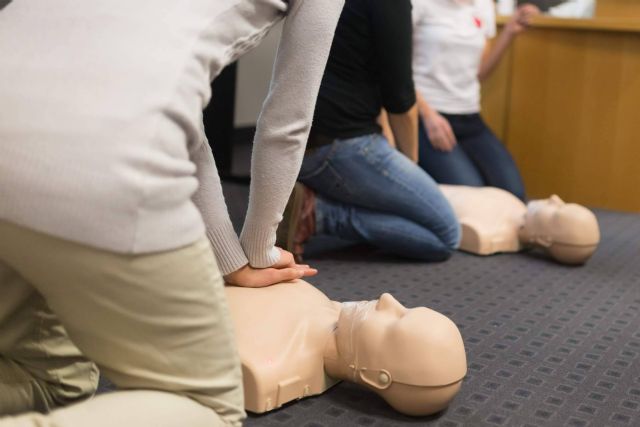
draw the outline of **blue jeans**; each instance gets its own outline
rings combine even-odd
[[[486,125],[479,114],[466,114],[462,115],[442,114],[449,122],[457,140],[457,144],[451,152],[437,151],[432,145],[421,120],[419,126],[419,165],[439,183],[456,185],[479,186],[491,186],[504,189],[524,201],[526,199],[524,185],[516,165],[510,154],[504,146]]]
[[[312,150],[305,155],[300,174],[299,180],[316,192],[316,232],[359,242],[366,242],[384,250],[401,256],[428,261],[443,261],[459,246],[460,228],[452,208],[431,177],[397,150],[390,146],[380,133],[355,138],[336,140],[332,143]]]

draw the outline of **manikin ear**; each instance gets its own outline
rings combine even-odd
[[[366,368],[360,368],[358,374],[361,380],[366,384],[376,389],[382,390],[387,388],[391,385],[393,381],[390,373],[384,369],[380,370],[370,370]]]
[[[542,247],[546,248],[550,247],[553,243],[553,241],[550,236],[544,235],[546,236],[535,236],[535,243],[541,246]]]

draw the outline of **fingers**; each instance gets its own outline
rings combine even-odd
[[[318,270],[307,265],[296,264],[295,268],[300,269],[303,273],[303,277],[309,277],[317,275],[318,271]]]
[[[457,143],[457,141],[454,133],[451,127],[451,126],[447,120],[443,118],[443,123],[442,123],[445,136],[446,136],[447,147],[446,151],[450,151],[454,148]]]
[[[286,282],[295,280],[304,277],[304,270],[297,268],[284,268],[282,269],[268,269],[267,275],[270,279],[268,285],[282,282]]]
[[[266,282],[260,286],[266,286],[274,284],[296,280],[301,278],[314,276],[318,273],[317,269],[312,268],[307,265],[296,264],[292,267],[278,269],[272,268],[266,269],[265,274]]]
[[[524,13],[532,16],[536,14],[540,13],[540,10],[536,5],[527,3],[521,6],[520,9]]]
[[[438,150],[447,152],[451,151],[457,142],[452,129],[448,121],[442,116],[438,115],[431,121],[427,127],[429,137],[434,148]]]
[[[428,137],[432,146],[437,150],[442,151],[446,151],[446,142],[445,142],[441,131],[439,126],[434,121],[429,121],[426,127]]]
[[[272,266],[275,268],[280,268],[291,267],[295,266],[295,262],[294,255],[290,252],[281,248],[277,247],[277,248],[280,252],[280,260]]]
[[[518,14],[517,21],[522,25],[528,26],[532,18],[540,13],[540,10],[534,5],[530,4],[526,4],[521,6],[518,10]]]
[[[317,274],[318,270],[310,267],[308,264],[299,264],[295,261],[295,257],[292,253],[281,248],[278,248],[281,254],[281,257],[278,263],[275,264],[271,267],[275,269],[293,268],[298,269],[303,271],[303,277],[313,276]]]

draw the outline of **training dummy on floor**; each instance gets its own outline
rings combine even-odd
[[[443,315],[424,307],[407,309],[390,295],[385,293],[378,300],[341,303],[329,300],[327,296],[307,282],[299,281],[256,289],[227,286],[226,293],[234,325],[242,365],[246,410],[258,413],[267,412],[291,401],[323,392],[341,380],[357,383],[377,393],[395,409],[409,415],[428,415],[444,409],[458,392],[466,372],[466,356],[460,332],[453,322]]]
[[[488,255],[501,252],[517,252],[528,247],[541,248],[557,261],[566,264],[584,264],[595,251],[600,239],[599,227],[595,215],[588,209],[580,205],[563,202],[558,196],[554,195],[547,199],[530,201],[527,205],[506,191],[491,187],[476,187],[440,185],[441,190],[453,208],[462,228],[461,250],[480,255]]]

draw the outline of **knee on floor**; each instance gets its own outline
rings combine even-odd
[[[450,223],[450,224],[444,232],[439,235],[443,245],[447,248],[450,257],[453,251],[457,250],[460,244],[462,236],[462,232],[460,223],[456,220]]]
[[[39,389],[42,399],[41,405],[45,407],[44,410],[47,411],[74,403],[92,397],[97,390],[99,379],[99,372],[97,368],[93,363],[86,361],[80,361],[55,370],[55,372],[48,371],[46,375],[42,378],[34,377],[34,390]]]

